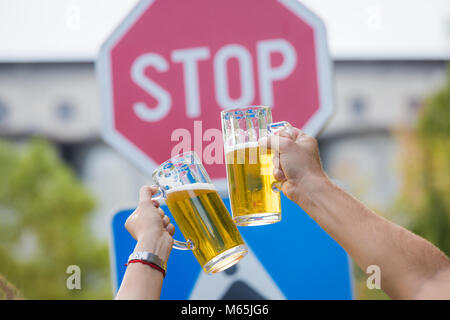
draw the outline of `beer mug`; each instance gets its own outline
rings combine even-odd
[[[174,241],[174,248],[181,250],[191,250],[204,271],[209,274],[213,274],[222,271],[235,264],[246,255],[247,249],[239,232],[222,200],[216,190],[195,152],[188,152],[171,158],[156,168],[151,176],[159,189],[158,193],[154,195],[153,200],[164,198],[167,205],[180,230],[187,242]]]
[[[290,135],[293,129],[287,121],[272,123],[271,108],[262,106],[230,109],[221,112],[222,126],[226,167],[231,208],[234,222],[239,226],[251,226],[275,223],[281,220],[280,183],[273,177],[273,156],[271,150],[258,147],[258,139],[275,133],[285,129]]]

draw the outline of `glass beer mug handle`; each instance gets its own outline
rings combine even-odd
[[[285,131],[288,135],[292,137],[293,131],[292,125],[288,122],[286,121],[282,121],[280,122],[272,123],[267,125],[267,128],[269,135],[274,135],[282,131]],[[271,187],[274,192],[281,192],[282,188],[282,182],[278,181],[276,181],[272,183]]]
[[[157,201],[161,199],[163,194],[161,190],[158,186],[153,185],[152,187],[153,187],[157,188],[157,192],[156,193],[152,195],[151,199]]]
[[[174,239],[173,249],[184,250],[193,250],[195,247],[193,241],[192,242],[189,238],[186,242],[176,240]],[[160,200],[163,196],[163,194],[160,188],[156,186],[153,186],[158,188],[158,191],[153,195],[151,199],[154,200]]]
[[[193,250],[195,247],[193,242],[189,239],[185,242],[179,241],[178,240],[174,240],[173,248],[179,250]]]
[[[292,136],[293,132],[293,128],[291,124],[289,122],[285,121],[281,121],[281,122],[272,123],[267,125],[267,128],[269,135],[274,135],[283,130],[291,136]]]

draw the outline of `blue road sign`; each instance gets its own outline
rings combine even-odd
[[[344,250],[313,221],[302,209],[282,194],[282,221],[272,225],[238,228],[251,252],[233,267],[215,275],[205,275],[193,254],[188,251],[173,250],[168,262],[167,273],[162,290],[161,299],[281,299],[353,299],[353,285],[350,259]],[[117,212],[112,219],[112,271],[114,285],[117,291],[126,270],[125,264],[136,243],[124,227],[125,221],[134,209]],[[176,228],[175,239],[184,239],[172,218]],[[162,204],[161,208],[170,216],[167,206]],[[225,204],[230,211],[229,199],[223,198]]]

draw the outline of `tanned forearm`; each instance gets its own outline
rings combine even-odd
[[[307,198],[311,200],[306,203],[300,203],[305,211],[336,241],[343,247],[360,267],[364,271],[371,265],[376,265],[380,268],[382,289],[391,297],[400,299],[425,298],[450,298],[450,260],[437,248],[427,241],[399,226],[379,216],[369,209],[359,201],[336,186],[329,179],[321,177],[308,180],[309,185]]]

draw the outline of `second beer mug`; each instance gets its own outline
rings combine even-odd
[[[234,223],[240,226],[251,226],[275,223],[281,220],[281,205],[279,191],[279,184],[273,176],[272,150],[258,147],[259,138],[267,136],[284,129],[290,134],[292,126],[286,122],[273,123],[270,107],[257,106],[253,107],[230,109],[221,112],[222,126],[229,193]]]
[[[183,242],[174,240],[174,248],[182,250],[191,250],[205,272],[211,274],[222,271],[236,263],[246,255],[247,249],[240,234],[223,202],[209,178],[203,166],[194,152],[188,152],[172,158],[163,163],[153,172],[152,177],[159,188],[161,194],[155,195],[153,199],[161,197],[165,198],[166,203],[181,232],[187,241]]]

